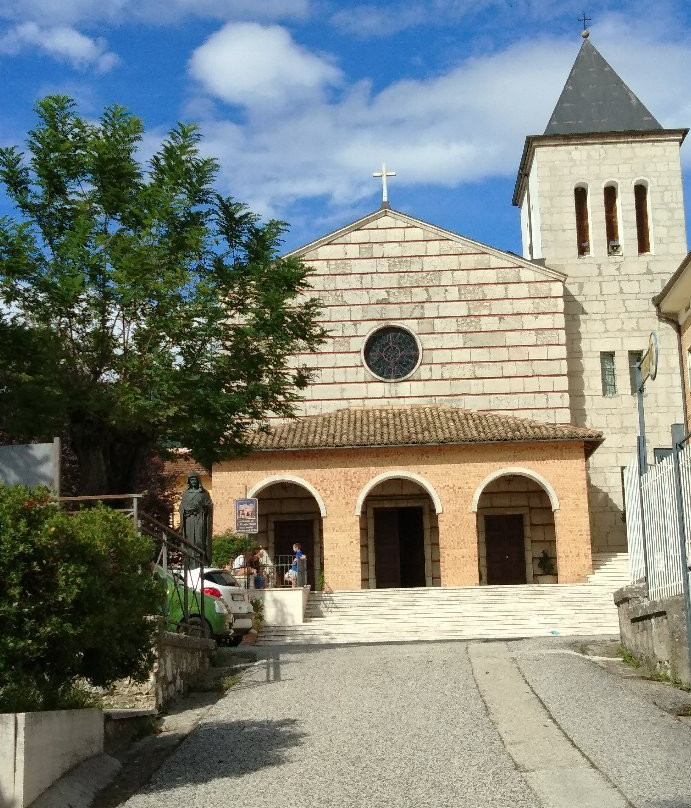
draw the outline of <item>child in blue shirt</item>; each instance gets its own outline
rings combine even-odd
[[[295,554],[290,568],[285,575],[285,579],[286,583],[290,583],[291,587],[295,587],[297,582],[298,572],[298,563],[299,559],[304,558],[306,559],[306,555],[302,552],[300,543],[293,543],[293,551]]]

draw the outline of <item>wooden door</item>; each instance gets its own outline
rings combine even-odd
[[[485,515],[485,537],[487,568],[487,583],[508,585],[515,584],[523,584],[527,583],[523,523],[523,517],[520,513],[506,515]]]
[[[298,542],[307,557],[307,582],[312,588],[313,592],[315,588],[314,559],[314,520],[278,520],[274,522],[274,562],[278,563],[278,556],[292,557],[294,554],[292,548],[293,543]],[[282,581],[278,580],[277,585],[281,585]]]
[[[424,587],[426,583],[424,543],[424,531],[423,508],[418,506],[398,508],[399,526],[400,586],[405,587]]]
[[[401,582],[399,541],[399,520],[397,508],[374,508],[374,536],[376,588],[382,588],[401,587]]]

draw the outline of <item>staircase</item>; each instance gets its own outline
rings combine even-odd
[[[310,594],[304,624],[285,627],[263,627],[257,645],[309,644],[314,645],[452,640],[523,638],[556,635],[610,635],[619,633],[617,611],[612,598],[613,591],[628,582],[628,562],[625,554],[600,555],[587,584],[570,584],[362,590]]]
[[[593,554],[592,558],[593,566],[593,572],[588,577],[588,583],[593,583],[602,584],[608,586],[613,592],[617,589],[627,585],[630,581],[629,576],[629,560],[628,553],[624,552],[617,553],[603,553]]]

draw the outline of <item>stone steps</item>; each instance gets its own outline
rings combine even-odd
[[[264,627],[259,637],[259,645],[304,644],[323,645],[345,643],[400,642],[448,640],[492,639],[547,636],[551,634],[568,635],[618,634],[618,618],[611,594],[614,589],[602,583],[541,585],[362,590],[331,593],[314,593],[310,595],[304,625],[288,627]]]
[[[588,583],[597,583],[606,585],[612,587],[612,591],[629,583],[629,562],[628,553],[624,552],[617,553],[605,553],[593,554],[593,572],[588,577]]]

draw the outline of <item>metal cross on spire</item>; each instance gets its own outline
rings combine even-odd
[[[378,172],[373,172],[372,176],[375,178],[382,178],[382,207],[388,206],[387,177],[392,177],[396,176],[396,172],[388,171],[387,173],[385,164],[382,162],[382,169]]]
[[[583,32],[587,31],[587,24],[588,22],[592,22],[592,18],[587,17],[585,11],[582,11],[582,16],[577,19],[583,23]]]

